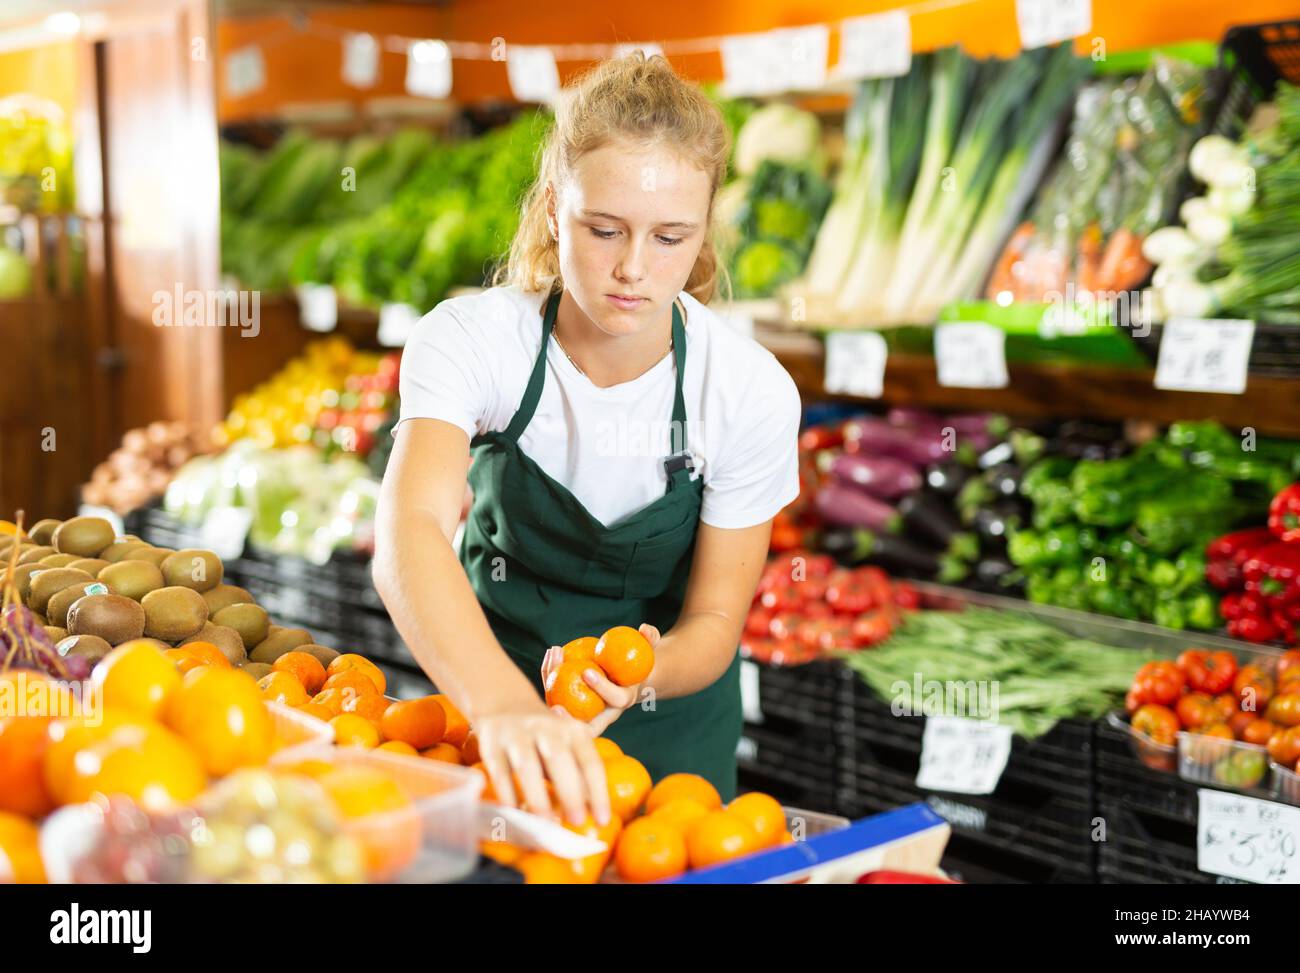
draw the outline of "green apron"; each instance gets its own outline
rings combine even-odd
[[[665,634],[679,617],[689,574],[703,492],[703,478],[692,479],[685,453],[665,459],[668,481],[665,495],[611,527],[604,526],[565,488],[523,452],[517,441],[533,416],[544,386],[548,345],[561,295],[556,291],[546,302],[540,349],[519,408],[506,430],[475,436],[469,478],[474,497],[463,535],[460,558],[497,639],[542,694],[540,666],[548,648],[619,625],[653,624]],[[633,704],[604,734],[644,764],[655,781],[673,772],[693,772],[710,780],[726,801],[736,793],[736,749],[742,725],[738,656],[713,684],[690,696]],[[686,413],[682,387],[687,342],[676,302],[671,323],[677,383],[672,418],[685,446]]]

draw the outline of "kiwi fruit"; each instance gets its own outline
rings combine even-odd
[[[270,664],[254,662],[249,661],[243,664],[240,668],[246,673],[256,680],[260,680],[267,675],[271,674],[274,670]]]
[[[61,589],[50,598],[46,609],[46,613],[49,624],[66,627],[68,613],[72,605],[86,594],[87,590],[96,581],[79,581]]]
[[[140,604],[122,595],[110,594],[85,595],[73,604],[67,614],[67,628],[70,635],[90,634],[99,636],[114,646],[140,637],[144,632],[147,614]]]
[[[163,561],[176,551],[172,549],[151,547],[139,549],[133,551],[129,559],[134,560],[146,561],[160,567]]]
[[[63,523],[56,519],[44,519],[34,523],[27,533],[32,542],[41,545],[52,545],[54,532]]]
[[[21,549],[16,563],[20,565],[39,562],[43,558],[52,554],[59,553],[52,547],[46,546],[24,545],[25,549]]]
[[[251,661],[273,664],[281,655],[312,642],[311,636],[306,630],[298,628],[287,628],[271,625],[267,637],[248,654]]]
[[[337,650],[316,644],[307,644],[296,647],[295,651],[300,651],[305,652],[313,656],[321,663],[323,667],[327,668],[334,659],[338,657],[341,653]]]
[[[43,627],[48,626],[48,620],[42,612],[32,611],[30,613],[34,621],[39,625]]]
[[[113,563],[131,557],[135,551],[145,549],[149,546],[137,540],[118,539],[97,555],[101,559]]]
[[[65,628],[59,626],[49,625],[45,625],[44,629],[51,641],[57,645],[59,641],[68,637],[68,634]]]
[[[86,572],[70,568],[49,568],[38,571],[32,578],[27,604],[29,608],[45,613],[50,599],[61,590],[79,582],[94,582],[94,577]]]
[[[85,571],[93,576],[98,576],[99,572],[111,562],[96,558],[81,558],[73,561],[65,566]]]
[[[222,609],[211,617],[216,625],[229,626],[239,634],[245,647],[250,649],[264,640],[269,633],[269,617],[266,610],[254,604],[235,604]]]
[[[237,586],[225,584],[220,584],[216,587],[201,594],[208,607],[210,617],[225,608],[235,604],[253,604],[254,600],[251,594],[244,588]]]
[[[70,566],[75,561],[81,559],[77,555],[69,554],[53,554],[41,559],[39,563],[45,566],[53,568]]]
[[[95,557],[115,541],[116,534],[112,524],[104,518],[94,517],[75,517],[62,523],[54,530],[51,542],[60,553],[69,553],[84,557]]]
[[[160,566],[167,585],[187,587],[201,593],[216,588],[221,582],[224,570],[222,562],[214,552],[198,549],[186,549],[177,551],[166,558]]]
[[[180,586],[167,586],[147,593],[140,602],[145,614],[144,633],[148,636],[172,644],[191,637],[202,629],[207,620],[207,609],[201,595],[192,589]]]
[[[248,658],[243,641],[237,631],[230,627],[206,621],[198,633],[178,643],[178,647],[191,642],[208,642],[217,646],[232,666],[242,665]]]
[[[107,565],[98,575],[100,580],[108,584],[113,591],[138,601],[150,592],[165,586],[161,570],[150,562],[128,559]]]
[[[86,634],[66,636],[56,644],[56,649],[61,656],[74,655],[82,656],[93,664],[97,662],[112,651],[113,647],[108,641],[96,635]]]
[[[35,563],[19,565],[12,570],[14,582],[19,598],[25,603],[30,594],[31,578],[36,572],[50,569]],[[0,578],[0,583],[7,582],[10,571],[6,571]]]

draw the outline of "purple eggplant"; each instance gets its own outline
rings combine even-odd
[[[893,407],[887,411],[885,418],[890,425],[902,427],[928,427],[941,428],[945,423],[942,417],[927,410],[903,407]]]
[[[953,414],[942,420],[940,424],[950,426],[957,430],[959,434],[972,434],[977,433],[988,438],[990,441],[1002,438],[1009,431],[1010,423],[1005,416],[994,413]]]
[[[896,531],[900,523],[899,515],[893,507],[854,487],[832,481],[824,484],[817,490],[814,500],[815,509],[825,523],[836,526],[891,532]]]
[[[851,420],[844,426],[846,451],[868,455],[887,455],[921,466],[945,458],[943,442],[935,436],[919,434],[915,429],[890,425],[883,419],[867,419]]]
[[[830,472],[839,480],[863,490],[875,497],[884,500],[893,500],[918,490],[922,483],[922,476],[914,466],[904,461],[888,455],[865,455],[861,453],[838,453],[830,463]]]

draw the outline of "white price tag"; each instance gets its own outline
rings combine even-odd
[[[834,73],[838,80],[855,80],[865,78],[901,76],[910,71],[912,49],[910,20],[905,10],[897,10],[880,14],[846,19],[841,25],[840,57]]]
[[[553,52],[548,47],[511,45],[507,49],[507,71],[511,90],[519,101],[552,104],[559,98],[560,84],[558,69]]]
[[[1072,39],[1089,31],[1092,26],[1092,15],[1091,0],[1016,0],[1016,13],[1022,48],[1027,50]]]
[[[764,720],[760,699],[760,669],[752,660],[742,659],[740,663],[740,683],[743,717],[746,722],[761,724]]]
[[[78,511],[78,516],[88,516],[97,517],[107,520],[113,527],[116,537],[120,537],[126,533],[122,518],[117,512],[109,508],[90,504],[80,504]]]
[[[1154,384],[1157,389],[1184,391],[1241,394],[1246,390],[1248,366],[1255,322],[1247,320],[1203,320],[1173,317],[1165,324],[1160,343]]]
[[[403,347],[421,316],[414,306],[403,303],[386,303],[381,305],[377,337],[380,344],[386,347]]]
[[[721,45],[724,76],[723,90],[730,97],[777,94],[788,91],[820,89],[826,84],[829,43],[829,27],[825,25],[812,25],[723,38]]]
[[[249,508],[219,507],[209,511],[200,528],[200,541],[203,547],[212,551],[223,560],[235,559],[241,556],[252,524],[253,514]]]
[[[445,42],[438,40],[420,40],[411,44],[408,49],[405,89],[411,95],[433,98],[445,98],[450,94],[452,86],[452,61],[449,47]]]
[[[953,322],[936,324],[934,336],[934,351],[937,368],[937,379],[940,386],[967,388],[1002,388],[1009,384],[1005,353],[1005,333],[995,326],[981,322]]]
[[[309,330],[322,333],[333,331],[337,324],[337,294],[332,285],[320,284],[301,284],[296,287],[296,295],[299,303],[301,323]]]
[[[915,784],[922,789],[967,794],[989,794],[995,791],[1010,754],[1012,742],[1011,727],[999,724],[988,724],[960,717],[932,716],[927,718],[923,735],[921,761]]]
[[[343,55],[342,78],[350,86],[363,89],[372,87],[377,79],[380,53],[378,43],[372,35],[364,33],[349,33],[343,41]]]
[[[239,98],[260,90],[265,84],[265,64],[261,48],[254,44],[233,51],[225,58],[225,91],[230,98]]]
[[[1300,861],[1296,846],[1300,839],[1300,808],[1278,803],[1207,788],[1198,791],[1199,805],[1197,836],[1197,866],[1200,871],[1257,883],[1278,884],[1300,884]]]
[[[884,337],[876,332],[859,332],[843,331],[828,333],[825,340],[825,367],[824,388],[827,393],[879,398],[883,392],[883,381],[887,359],[887,347]]]
[[[614,51],[614,58],[620,58],[636,50],[641,50],[647,60],[653,56],[658,55],[663,55],[663,51],[661,45],[654,43],[631,43],[627,44],[616,44]]]

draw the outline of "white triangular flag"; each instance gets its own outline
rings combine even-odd
[[[552,104],[558,99],[560,91],[559,73],[554,55],[550,48],[539,46],[524,46],[511,44],[507,51],[507,71],[512,92],[519,101]]]
[[[408,46],[408,52],[405,88],[409,94],[432,98],[445,98],[450,94],[452,87],[452,69],[450,49],[445,42],[438,40],[419,40]]]
[[[374,37],[367,33],[350,33],[344,41],[342,75],[344,82],[355,88],[371,88],[378,77],[379,47]]]

